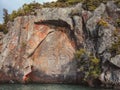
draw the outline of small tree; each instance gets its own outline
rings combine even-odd
[[[4,24],[7,24],[8,20],[9,22],[9,17],[8,10],[4,8],[3,10],[3,14]]]
[[[59,2],[65,2],[69,0],[67,0],[56,0]]]

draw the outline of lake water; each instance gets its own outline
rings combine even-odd
[[[57,84],[29,84],[25,85],[17,84],[1,84],[0,86],[0,90],[111,90],[109,89],[101,89],[97,88],[99,89],[95,88],[97,89],[94,88],[84,87],[77,85],[71,85]]]

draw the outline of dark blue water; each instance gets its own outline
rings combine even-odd
[[[109,89],[101,89],[97,88],[99,89],[95,88],[97,89],[94,88],[84,87],[77,85],[71,85],[57,84],[30,84],[26,85],[16,84],[4,84],[0,85],[0,90],[111,90]]]

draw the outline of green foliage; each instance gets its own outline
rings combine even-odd
[[[7,24],[10,19],[9,18],[8,10],[4,8],[3,11],[3,17],[4,23],[2,24],[0,24],[0,32],[4,32],[2,33],[7,34],[8,33]]]
[[[58,0],[58,2],[65,2],[69,0],[67,0]]]
[[[4,28],[2,24],[0,24],[0,32],[3,32]]]
[[[3,10],[3,14],[4,24],[7,24],[8,20],[9,22],[9,17],[8,10],[4,8]]]
[[[5,26],[4,33],[5,33],[9,32],[7,30],[7,25],[6,25],[9,20],[11,21],[15,21],[14,20],[17,16],[32,15],[30,14],[35,15],[36,15],[35,10],[35,9],[39,9],[49,7],[49,8],[56,7],[66,7],[77,4],[77,3],[81,3],[83,4],[83,8],[86,10],[88,10],[92,11],[97,7],[101,4],[99,3],[105,3],[110,0],[58,0],[55,2],[45,3],[42,5],[36,2],[35,1],[29,4],[25,4],[20,8],[16,11],[13,11],[12,14],[9,15],[7,9],[3,9],[3,11],[4,15],[3,13],[4,25],[2,26]],[[107,23],[102,20],[99,22],[100,25],[107,26]],[[114,1],[120,8],[120,0],[114,0]],[[116,22],[118,27],[120,27],[120,21],[119,18]],[[73,10],[74,11],[70,14],[78,14],[77,11]]]
[[[89,10],[92,11],[96,9],[96,7],[97,7],[102,3],[106,3],[107,1],[111,1],[109,0],[58,0],[58,2],[68,3],[69,6],[72,5],[79,3],[83,3],[83,7],[85,10]],[[120,7],[120,0],[115,0],[113,1],[117,4],[115,5],[119,5],[117,6]]]
[[[118,36],[118,40],[114,43],[112,45],[109,50],[111,50],[109,51],[113,54],[111,55],[116,55],[120,54],[120,36]]]
[[[11,15],[10,13],[10,17],[9,15],[11,21],[15,20],[13,19],[16,18],[18,16],[30,15],[30,14],[34,13],[34,15],[37,13],[33,12],[36,10],[34,9],[38,9],[42,8],[42,5],[38,3],[34,2],[29,4],[24,4],[21,9],[20,7],[17,11],[13,11]]]
[[[81,50],[76,51],[75,57],[77,58],[81,58],[81,56],[85,54],[85,50],[83,49],[79,49]]]
[[[114,0],[116,5],[120,8],[120,0]]]
[[[103,19],[100,19],[98,23],[98,25],[106,27],[108,27],[108,23]]]
[[[22,42],[22,47],[25,48],[26,47],[26,43],[24,42]]]
[[[5,34],[9,33],[8,32],[8,30],[5,26],[3,32]]]
[[[120,27],[120,19],[117,19],[116,21],[117,27]]]
[[[58,2],[68,3],[68,5],[74,5],[78,3],[83,3],[83,8],[87,10],[94,11],[92,10],[96,9],[96,6],[97,8],[100,4],[101,3],[105,3],[110,0],[58,0]]]
[[[89,72],[90,70],[89,75],[89,76],[95,78],[99,77],[100,73],[101,69],[100,71],[100,67],[99,63],[100,65],[100,60],[97,58],[93,56],[90,56],[90,67]]]
[[[99,59],[95,57],[90,57],[91,63],[94,65],[98,65],[99,63]]]
[[[83,80],[87,81],[86,80],[90,78],[94,79],[98,78],[101,72],[100,65],[100,60],[92,54],[90,53],[89,55],[88,51],[87,53],[85,49],[81,49],[77,51],[75,55],[77,60],[78,60],[78,65],[79,71],[84,73],[85,75],[83,79]]]
[[[0,32],[4,32],[2,33],[7,34],[8,32],[6,25],[7,24],[0,24]]]
[[[83,8],[87,10],[93,11],[100,3],[99,4],[99,0],[93,1],[95,0],[84,0],[83,3]]]
[[[15,17],[16,18],[18,16],[16,11],[13,11],[11,15],[8,17],[10,17],[10,21],[13,21]]]
[[[109,48],[110,53],[111,51],[112,56],[120,54],[120,28],[116,28],[113,33],[113,35],[112,35],[115,40],[113,41],[115,42],[111,44],[113,45]]]
[[[69,3],[69,5],[73,5],[84,1],[85,0],[67,0],[67,3]]]
[[[54,2],[48,3],[49,2],[43,4],[43,8],[50,7],[48,8],[57,7],[65,7],[69,6],[68,3],[64,2],[65,3],[61,2]]]
[[[57,0],[56,2],[52,2],[48,3],[50,2],[45,3],[42,5],[36,2],[33,2],[29,4],[25,4],[20,8],[16,11],[13,11],[11,15],[10,13],[9,19],[12,21],[18,16],[29,15],[33,13],[34,13],[35,16],[37,14],[33,11],[36,9],[39,9],[49,7],[49,8],[56,7],[66,7],[77,4],[78,3],[83,3],[83,8],[87,10],[93,11],[94,9],[100,5],[100,3],[105,3],[110,0]],[[120,0],[115,0],[115,2],[118,6],[120,4]],[[7,22],[6,19],[5,22]]]

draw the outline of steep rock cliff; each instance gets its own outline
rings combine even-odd
[[[28,16],[18,17],[13,21],[15,22],[9,22],[8,24],[9,32],[2,41],[3,41],[3,47],[1,51],[2,52],[0,57],[1,59],[1,66],[0,64],[1,72],[1,81],[6,82],[12,80],[20,82],[29,82],[27,81],[46,83],[60,83],[65,82],[69,83],[76,82],[76,61],[74,58],[74,54],[77,47],[76,46],[75,37],[78,35],[74,35],[73,26],[73,22],[70,16],[68,15],[70,14],[72,9],[79,8],[81,9],[81,4],[75,7],[67,8],[44,8],[40,10],[36,10],[37,14],[36,16],[32,15]],[[75,17],[79,19],[78,26],[79,24],[79,28],[82,32],[82,21],[81,17]],[[78,42],[82,43],[82,33],[80,33],[78,37],[79,38]]]
[[[116,23],[115,21],[120,18],[120,14],[119,10],[112,2],[108,2],[106,5],[102,4],[93,12],[82,10],[82,4],[78,4],[72,7],[62,8],[45,8],[36,10],[36,15],[32,15],[19,17],[15,18],[14,22],[8,22],[9,33],[2,39],[2,47],[0,57],[0,82],[10,82],[14,81],[23,83],[24,82],[28,82],[51,83],[80,83],[82,82],[80,78],[85,77],[81,75],[78,66],[78,62],[75,56],[76,50],[85,48],[86,52],[91,53],[100,60],[101,74],[99,78],[103,84],[108,85],[115,85],[119,86],[120,82],[120,58],[119,54],[114,54],[110,50],[117,37],[114,36],[114,32],[116,31],[116,26],[115,28]],[[119,36],[119,31],[118,34]],[[85,59],[88,60],[90,59]]]

